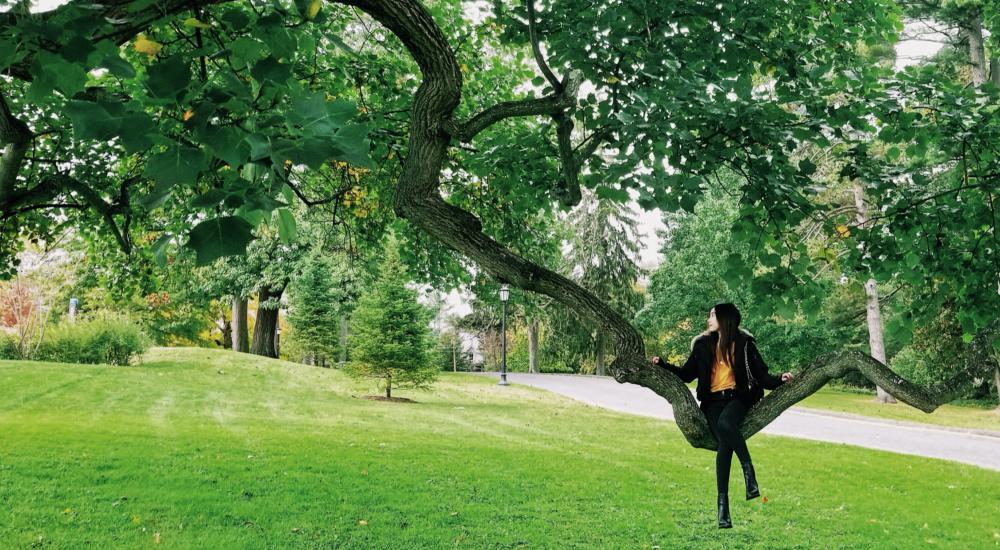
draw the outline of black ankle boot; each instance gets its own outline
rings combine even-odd
[[[746,487],[746,499],[749,500],[760,496],[759,488],[755,476],[755,472],[751,462],[742,464]]]
[[[718,493],[718,524],[719,528],[731,528],[732,524],[730,516],[728,496],[728,493]]]

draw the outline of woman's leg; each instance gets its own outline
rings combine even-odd
[[[716,467],[717,489],[719,493],[728,493],[728,489],[733,449],[728,442],[728,437],[723,436],[720,429],[720,417],[726,409],[727,402],[717,402],[708,404],[705,411],[710,427],[715,434],[718,442],[716,461]]]
[[[752,461],[744,439],[740,431],[740,427],[747,411],[741,401],[737,399],[733,399],[727,403],[723,409],[719,412],[717,423],[717,438],[724,440],[726,444],[738,457],[743,465]]]

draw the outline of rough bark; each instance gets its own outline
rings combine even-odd
[[[227,318],[223,318],[221,321],[221,330],[223,339],[222,342],[222,347],[225,349],[233,349],[233,341],[232,337],[233,333],[231,320]]]
[[[424,78],[413,99],[408,153],[396,188],[394,211],[451,248],[466,255],[499,281],[549,296],[603,327],[614,346],[615,358],[608,368],[617,381],[640,384],[667,399],[673,407],[676,423],[689,443],[698,448],[716,449],[716,441],[693,395],[674,373],[648,363],[641,337],[631,324],[600,300],[570,280],[514,254],[481,232],[480,220],[468,212],[445,202],[438,191],[441,170],[452,136],[469,136],[454,130],[463,127],[451,118],[461,96],[462,77],[455,56],[443,33],[428,12],[415,0],[348,0],[343,3],[357,6],[383,24],[401,40],[421,69]],[[884,363],[855,350],[826,353],[804,367],[794,380],[771,392],[748,413],[741,430],[747,438],[774,420],[784,410],[813,393],[830,380],[855,369],[904,402],[927,412],[959,396],[961,384],[947,384],[930,388],[920,388],[894,374]],[[996,364],[982,352],[998,331],[996,322],[974,338],[960,375]]]
[[[23,164],[27,149],[32,139],[33,135],[28,126],[12,114],[7,104],[6,99],[0,90],[0,205],[11,199],[13,194],[18,174]]]
[[[884,364],[886,360],[879,300],[876,280],[870,277],[864,285],[866,296],[866,314],[869,337],[871,356]],[[859,226],[864,226],[868,221],[867,205],[864,200],[863,188],[856,184],[853,188],[857,210],[857,222]],[[895,404],[896,400],[882,388],[876,386],[876,401],[883,404]]]
[[[278,307],[266,309],[258,306],[250,352],[252,354],[275,358],[278,357],[276,342],[276,332],[280,310]],[[260,291],[258,298],[260,304],[272,299],[276,300],[280,299],[284,288],[275,289],[265,288]]]
[[[537,319],[531,319],[528,323],[527,329],[528,345],[529,367],[529,373],[538,373],[538,335],[539,325]]]
[[[969,47],[969,54],[973,85],[978,88],[987,81],[987,64],[984,47],[982,21],[981,15],[977,14],[972,18],[964,29],[968,39]]]
[[[245,353],[249,352],[248,322],[247,313],[247,299],[238,297],[233,299],[232,330],[232,350]]]

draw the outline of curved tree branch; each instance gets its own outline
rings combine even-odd
[[[617,355],[609,370],[618,382],[631,382],[651,389],[672,404],[677,425],[692,447],[716,449],[716,440],[689,389],[672,373],[647,362],[641,337],[631,324],[595,296],[568,279],[512,253],[482,232],[477,217],[444,201],[438,189],[440,174],[451,136],[447,130],[461,94],[461,76],[454,54],[432,16],[415,0],[341,0],[367,11],[401,39],[422,69],[424,78],[415,98],[410,146],[396,190],[395,211],[451,248],[462,253],[499,280],[551,297],[574,311],[597,321],[613,338]],[[929,412],[959,395],[961,379],[996,367],[989,350],[993,339],[1000,331],[1000,322],[995,322],[974,339],[963,368],[951,382],[928,389],[910,383],[873,358],[857,351],[836,352],[820,356],[794,379],[768,395],[750,410],[741,430],[747,438],[774,420],[781,412],[848,371],[856,370],[903,402]],[[483,115],[474,127],[477,133],[505,116]]]
[[[549,67],[541,52],[535,19],[534,0],[526,0],[526,4],[528,20],[529,38],[536,63],[546,79],[550,83],[557,94],[562,92],[564,87],[564,83],[559,81]]]

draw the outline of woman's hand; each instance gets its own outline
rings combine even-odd
[[[792,379],[794,377],[792,373],[790,372],[786,372],[781,375],[781,378],[782,382],[785,382]]]

